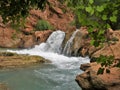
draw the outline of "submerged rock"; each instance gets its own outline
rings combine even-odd
[[[47,62],[51,62],[39,56],[35,56],[23,55],[19,55],[14,53],[8,52],[0,52],[0,69],[8,68],[12,68],[21,67],[30,66],[36,64],[44,63]]]

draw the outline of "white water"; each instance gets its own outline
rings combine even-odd
[[[89,63],[89,58],[75,57],[69,57],[62,55],[61,55],[57,53],[61,50],[56,47],[60,48],[60,43],[61,45],[64,38],[60,38],[64,36],[63,32],[59,31],[54,32],[47,41],[46,43],[36,46],[34,46],[36,47],[31,49],[17,50],[15,51],[11,50],[7,50],[10,52],[15,52],[19,54],[23,54],[38,55],[44,57],[44,58],[49,60],[53,62],[50,64],[46,64],[45,66],[47,67],[39,68],[39,69],[37,68],[33,70],[29,71],[31,72],[25,71],[21,71],[24,72],[23,74],[19,73],[18,74],[16,77],[20,77],[18,76],[20,75],[25,77],[23,79],[21,76],[20,81],[27,83],[29,86],[25,86],[26,87],[20,86],[22,87],[17,86],[20,85],[16,83],[16,87],[11,85],[12,89],[15,90],[80,90],[80,88],[75,81],[75,78],[77,74],[81,73],[83,72],[79,69],[80,65],[81,64],[85,63]],[[32,72],[30,78],[28,78],[29,76],[28,74],[24,74],[28,72],[28,73]],[[59,33],[59,38],[56,38],[56,33],[60,32]],[[49,44],[50,47],[46,49],[46,44]],[[11,80],[7,82],[13,82],[15,84],[13,79]],[[33,80],[35,78],[37,78],[37,81]],[[54,42],[53,44],[49,43],[49,42]],[[30,85],[34,86],[33,87],[29,87]],[[32,84],[30,82],[31,79],[32,81]],[[60,40],[56,42],[55,44],[56,40]],[[52,44],[54,47],[51,46]],[[54,48],[55,46],[55,50]],[[37,82],[37,86],[36,84]],[[25,88],[27,89],[24,89]]]
[[[40,48],[40,50],[49,52],[60,53],[62,48],[61,49],[62,43],[65,37],[65,33],[59,30],[54,32],[49,36],[49,37],[46,42],[47,43],[43,43],[39,46],[38,47]],[[36,47],[37,47],[37,46],[36,46]]]
[[[72,50],[71,52],[71,48],[73,44],[73,38],[74,40],[76,33],[80,30],[76,30],[72,35],[70,38],[67,42],[63,50],[63,54],[69,56],[71,56]]]

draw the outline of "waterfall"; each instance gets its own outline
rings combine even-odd
[[[60,53],[62,49],[62,43],[64,39],[65,35],[65,32],[59,30],[55,31],[49,36],[49,37],[45,43],[41,43],[40,45],[37,45],[33,48],[29,49],[15,50],[7,50],[8,52],[12,52],[20,54],[23,54],[36,55],[43,57],[46,59],[50,60],[53,63],[62,68],[64,68],[65,65],[65,69],[68,64],[64,64],[67,63],[71,63],[72,65],[75,62],[75,63],[79,61],[82,63],[87,62],[81,59],[83,58],[81,57],[68,57],[61,54]],[[67,40],[67,44],[66,44],[64,49],[63,52],[65,55],[69,55],[71,54],[71,50],[70,46],[71,47],[73,43],[73,40],[76,34],[79,30],[76,30],[72,35],[68,41]],[[70,66],[72,67],[72,66],[71,64]],[[86,61],[88,62],[89,60]],[[69,66],[67,67],[70,68]],[[73,65],[73,66],[73,67],[75,66]],[[79,67],[79,64],[78,65]]]
[[[62,47],[62,43],[65,37],[65,32],[59,30],[54,32],[49,36],[49,37],[46,42],[47,43],[43,43],[39,45],[40,49],[41,50],[47,52],[45,51],[49,52],[60,53],[62,49],[61,45]]]
[[[72,35],[68,41],[67,42],[63,50],[63,54],[69,56],[71,56],[72,51],[71,47],[72,49],[73,41],[74,40],[76,33],[80,30],[77,29]]]
[[[22,54],[37,55],[42,57],[46,59],[51,61],[51,63],[40,65],[40,67],[37,66],[37,67],[21,69],[17,71],[18,70],[13,70],[13,72],[8,72],[4,73],[4,72],[0,74],[0,81],[7,82],[7,83],[11,88],[9,89],[14,90],[81,90],[80,88],[75,81],[75,78],[78,73],[82,73],[83,71],[79,69],[80,64],[87,63],[90,61],[88,57],[84,58],[80,57],[69,57],[62,55],[59,53],[61,50],[61,45],[64,39],[65,35],[65,33],[61,31],[56,31],[51,34],[46,42],[39,45],[37,45],[33,48],[29,49],[15,50],[8,50],[6,51],[12,52],[19,53],[17,54]],[[72,43],[73,45],[73,40],[78,30],[76,30],[68,41],[64,49],[64,53],[70,54],[70,49]]]

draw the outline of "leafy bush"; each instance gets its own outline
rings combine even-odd
[[[120,16],[119,18],[120,13],[119,10],[120,12],[120,0],[65,0],[69,7],[73,10],[75,14],[76,24],[77,27],[82,26],[87,26],[89,30],[88,29],[89,33],[90,37],[91,35],[92,40],[92,44],[97,47],[98,46],[102,43],[108,40],[105,37],[106,30],[109,28],[116,29],[120,28]]]
[[[21,17],[25,17],[28,16],[29,12],[29,11],[31,8],[32,7],[36,6],[40,8],[41,9],[43,9],[46,4],[48,1],[46,0],[0,0],[0,15],[2,16],[4,24],[5,23],[10,21],[15,22],[16,21],[17,22],[22,21],[20,19]]]
[[[87,25],[85,26],[90,26],[96,28],[105,28],[105,29],[110,27],[114,29],[118,28],[120,19],[119,14],[120,14],[119,10],[120,12],[120,0],[66,0],[67,3],[75,13],[76,17],[76,20],[78,20],[78,23],[82,26]]]
[[[44,20],[39,20],[36,25],[36,30],[46,30],[53,29],[53,28],[50,24],[50,23]]]
[[[72,9],[75,14],[76,26],[77,27],[79,28],[81,26],[86,26],[88,27],[88,31],[90,36],[92,40],[91,39],[91,44],[97,47],[106,42],[108,43],[108,46],[110,46],[108,42],[109,42],[109,40],[106,36],[106,35],[108,28],[116,29],[120,29],[120,0],[65,0],[65,1],[70,8]],[[101,64],[101,67],[99,69],[97,74],[103,74],[103,73],[106,68],[106,73],[110,73],[109,66],[112,66],[113,62],[114,64],[114,52],[113,55],[113,56],[101,56],[96,59],[97,62]],[[120,62],[117,63],[116,67],[120,67]],[[111,47],[111,51],[113,52],[112,49]]]

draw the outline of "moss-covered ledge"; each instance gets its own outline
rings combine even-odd
[[[22,55],[14,53],[8,52],[0,52],[0,69],[9,68],[24,67],[33,65],[38,64],[45,63],[46,62],[50,62],[50,61],[43,58],[39,56],[27,55]]]

